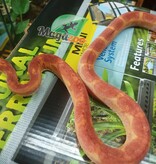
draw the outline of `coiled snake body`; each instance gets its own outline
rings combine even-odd
[[[128,96],[124,93],[103,81],[98,77],[94,71],[94,63],[99,55],[108,45],[115,37],[118,33],[127,27],[134,26],[140,26],[151,30],[156,32],[156,16],[143,12],[139,12],[135,11],[124,14],[114,20],[93,42],[85,52],[82,56],[78,68],[78,72],[81,77],[81,79],[63,60],[56,56],[47,54],[40,55],[35,57],[30,63],[28,69],[30,80],[27,84],[20,84],[17,77],[14,69],[8,61],[0,59],[0,71],[5,73],[7,76],[7,83],[10,89],[14,92],[21,95],[29,95],[38,89],[41,81],[41,72],[44,70],[48,70],[54,73],[63,81],[71,95],[74,105],[75,125],[77,137],[80,144],[83,149],[87,155],[94,163],[101,164],[136,164],[140,162],[144,157],[147,153],[150,145],[150,130],[148,122],[144,113],[138,104],[134,101]],[[93,128],[90,110],[89,98],[88,94],[87,89],[97,98],[108,106],[114,111],[116,112],[122,121],[126,131],[126,141],[121,147],[115,148],[109,146],[104,144],[97,136]]]

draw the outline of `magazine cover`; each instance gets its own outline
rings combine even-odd
[[[6,83],[6,77],[2,72],[0,75],[0,163],[4,164],[19,163],[35,163],[39,164],[58,163],[66,164],[91,163],[80,147],[76,137],[74,126],[73,104],[70,96],[64,85],[56,76],[49,72],[44,72],[42,79],[42,84],[36,93],[28,97],[16,95],[10,91]],[[117,17],[124,13],[136,10],[142,10],[155,14],[155,12],[147,9],[137,8],[130,4],[115,1],[85,0],[74,1],[70,0],[66,1],[60,0],[55,1],[50,1],[39,16],[28,30],[28,31],[7,59],[14,67],[21,83],[25,83],[30,80],[27,72],[28,64],[34,57],[43,53],[52,54],[59,56],[64,60],[77,72],[78,63],[83,53],[94,39]],[[156,34],[148,30],[140,28],[128,28],[120,33],[101,54],[98,58],[95,64],[95,71],[103,80],[122,90],[140,104],[148,119],[151,129],[151,146],[149,152],[141,163],[156,163],[156,70]],[[91,110],[95,129],[99,137],[107,144],[111,146],[117,147],[123,144],[125,140],[125,130],[119,117],[106,106],[102,104],[90,97]]]

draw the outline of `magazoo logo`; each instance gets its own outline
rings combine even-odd
[[[68,14],[58,17],[52,24],[50,29],[50,27],[40,26],[37,28],[38,32],[38,35],[44,37],[48,37],[54,39],[59,42],[60,41],[66,41],[74,43],[78,43],[83,45],[86,41],[87,40],[83,37],[79,36],[84,25],[87,20],[86,18],[81,17],[69,14]]]

